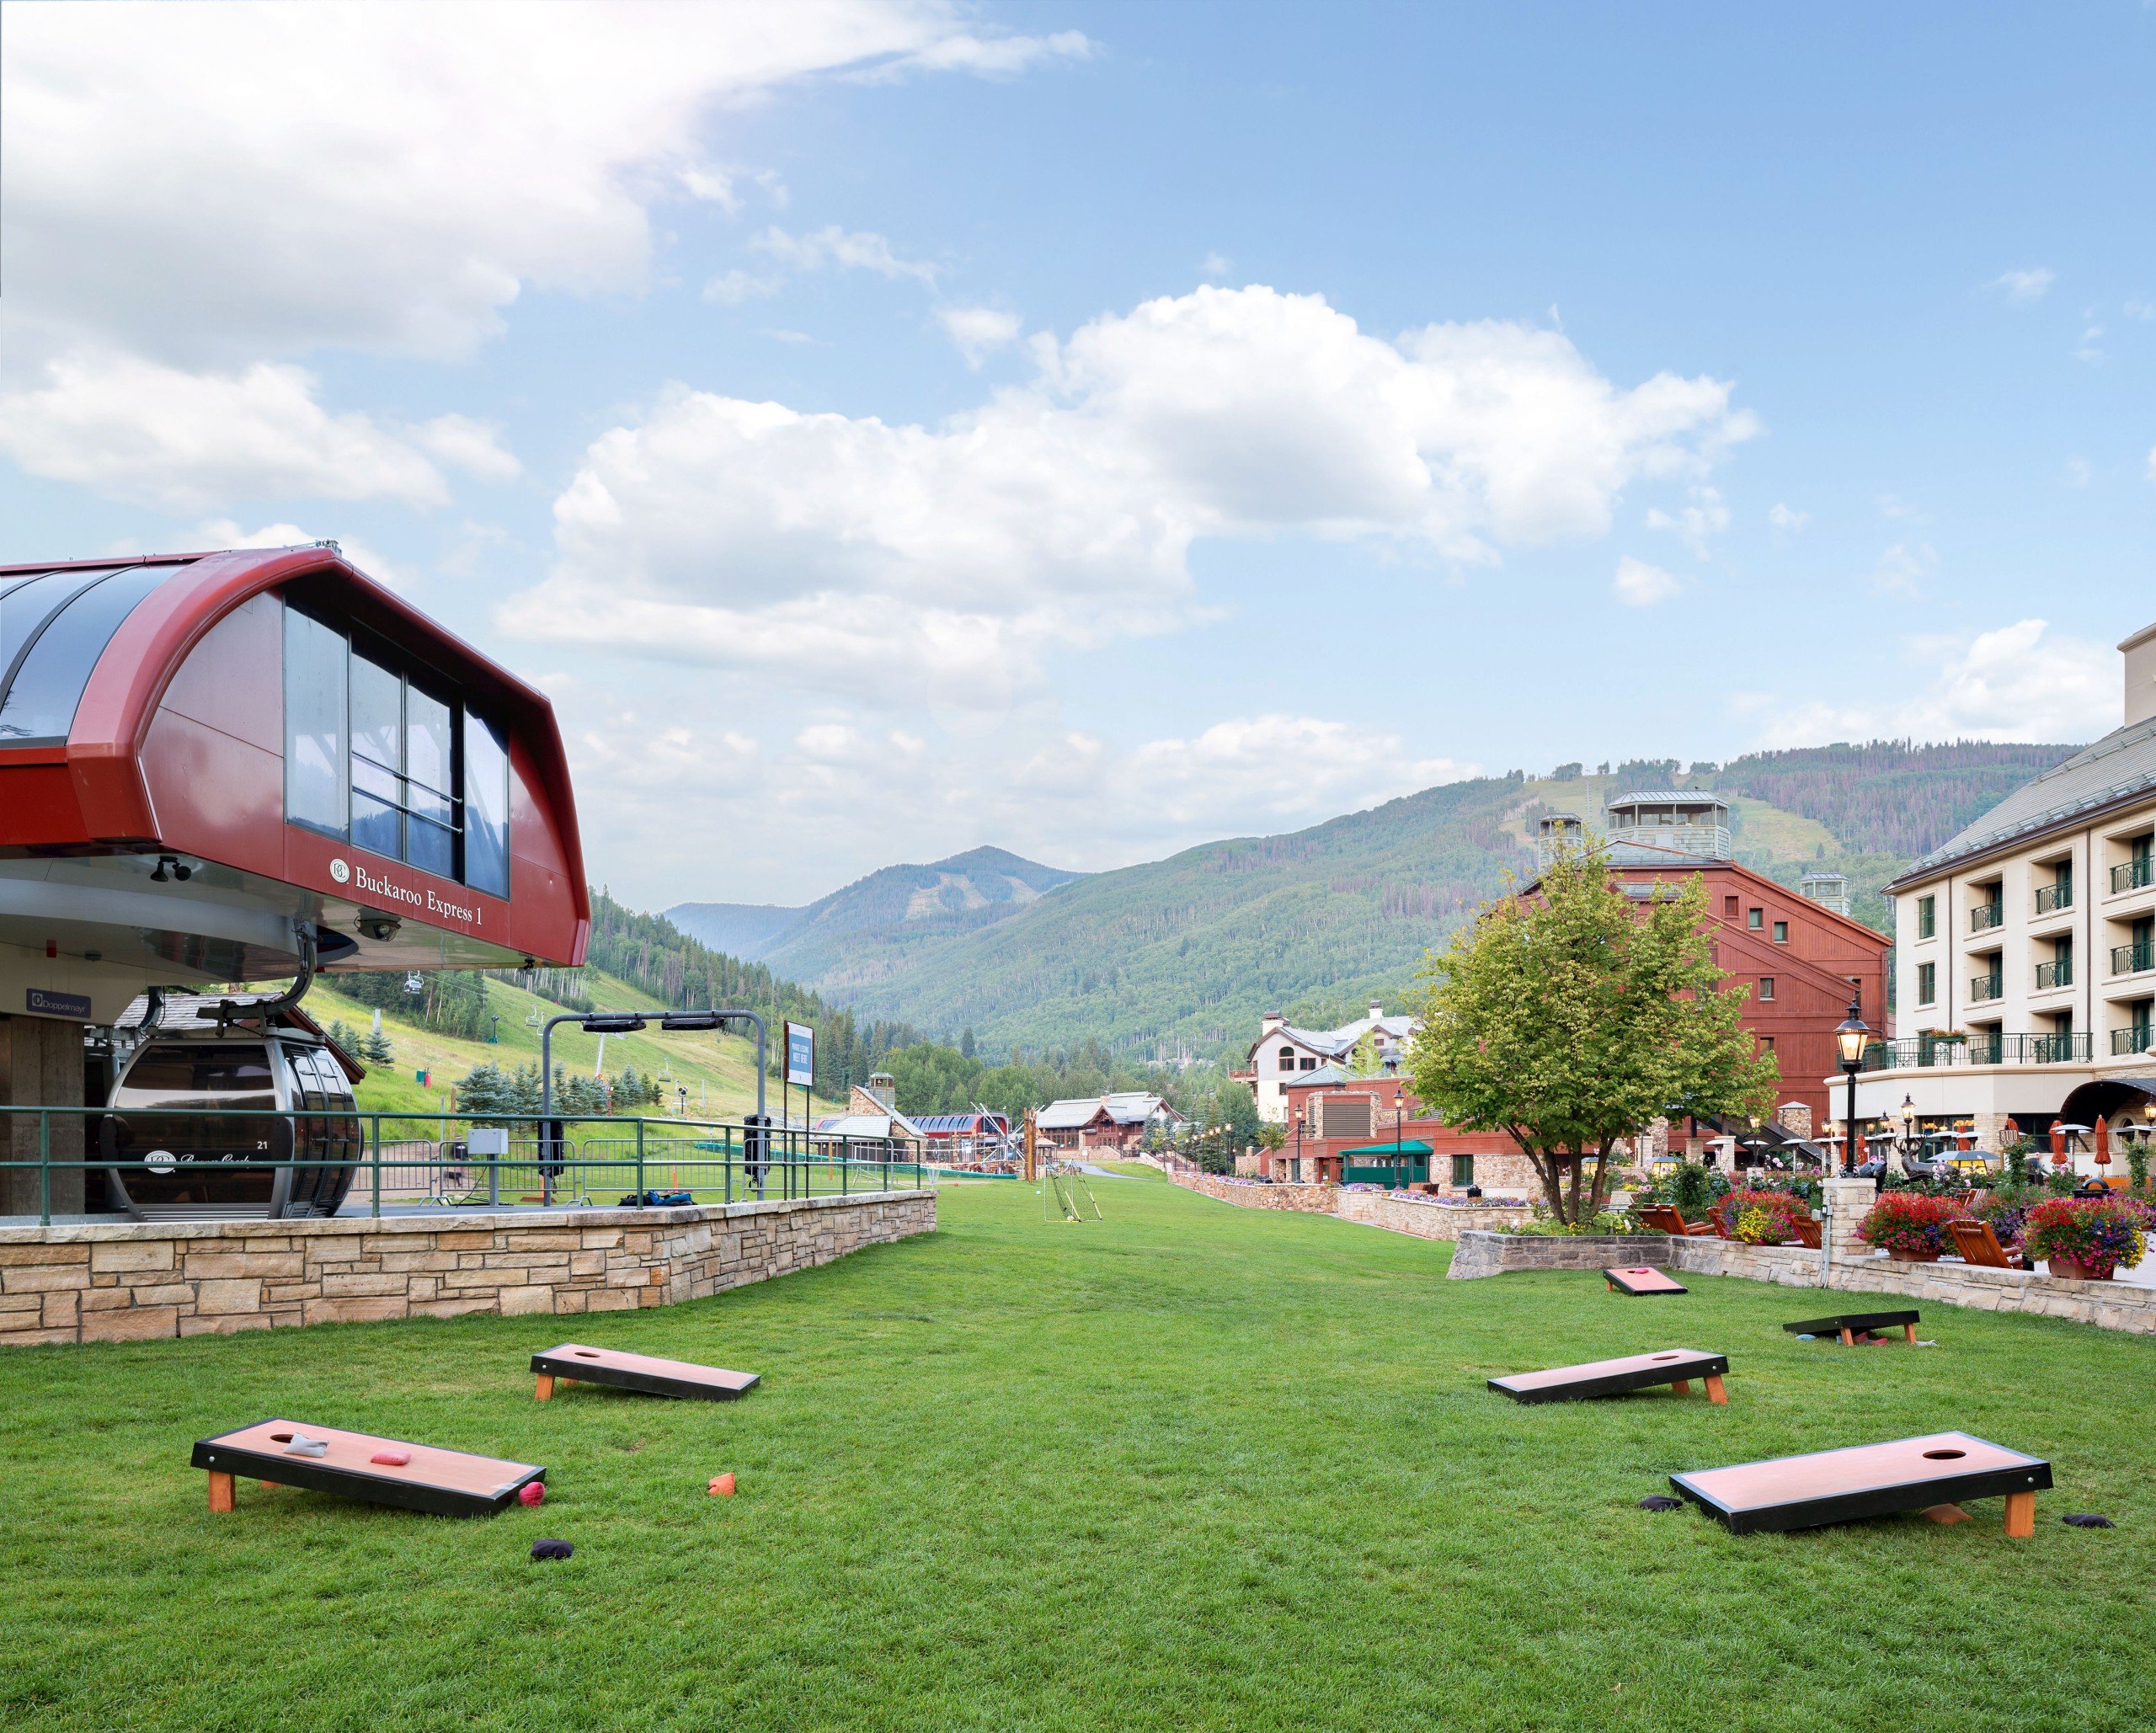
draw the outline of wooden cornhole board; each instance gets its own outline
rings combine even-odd
[[[1913,1345],[1916,1340],[1914,1325],[1920,1320],[1920,1313],[1914,1309],[1898,1311],[1848,1314],[1785,1324],[1783,1329],[1792,1334],[1838,1336],[1844,1346],[1853,1346],[1857,1336],[1898,1326],[1902,1328],[1905,1341]]]
[[[472,1516],[497,1513],[516,1497],[523,1485],[545,1480],[544,1467],[279,1419],[272,1419],[195,1444],[191,1466],[208,1470],[210,1507],[214,1512],[233,1510],[236,1475],[442,1515]],[[286,1449],[295,1436],[327,1442],[328,1451],[322,1457],[290,1455]],[[408,1452],[409,1462],[402,1465],[378,1464],[370,1458],[382,1452]]]
[[[1662,1270],[1646,1266],[1604,1268],[1603,1273],[1610,1289],[1636,1297],[1666,1294],[1684,1294],[1689,1291]]]
[[[1722,1522],[1734,1533],[1785,1530],[1959,1504],[1961,1501],[2004,1495],[2006,1533],[2017,1538],[2033,1535],[2035,1492],[2053,1485],[2050,1464],[1962,1432],[1952,1432],[1668,1476],[1673,1488]]]
[[[557,1384],[579,1382],[605,1385],[656,1395],[696,1400],[731,1400],[739,1397],[760,1382],[760,1375],[566,1342],[532,1357],[531,1368],[537,1376],[536,1400],[549,1400]]]
[[[1487,1387],[1528,1404],[1591,1399],[1669,1384],[1678,1395],[1689,1394],[1690,1379],[1701,1378],[1710,1402],[1726,1403],[1722,1378],[1728,1370],[1726,1357],[1688,1350],[1671,1350],[1488,1379]]]

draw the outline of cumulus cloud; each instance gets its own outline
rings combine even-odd
[[[1810,513],[1791,508],[1785,503],[1779,502],[1769,511],[1768,519],[1770,526],[1777,531],[1792,533],[1801,531],[1810,521]]]
[[[413,429],[413,439],[435,458],[482,481],[499,484],[515,481],[523,472],[520,461],[499,443],[499,429],[465,416],[451,413],[435,418]]]
[[[1937,551],[1928,542],[1897,542],[1883,550],[1869,576],[1871,587],[1880,594],[1914,599],[1923,595],[1925,582],[1937,567]]]
[[[1671,600],[1679,594],[1684,586],[1677,577],[1665,570],[1627,555],[1620,558],[1613,583],[1613,590],[1619,600],[1631,607],[1647,607]]]
[[[0,397],[0,449],[31,475],[84,485],[109,497],[182,511],[198,511],[232,499],[305,497],[347,500],[384,499],[417,507],[435,507],[448,498],[442,476],[421,445],[464,467],[515,465],[478,424],[447,416],[407,436],[358,413],[332,414],[317,403],[315,378],[300,366],[261,363],[232,373],[195,373],[109,351],[70,355],[48,364],[40,384]]]
[[[1938,741],[1961,738],[2069,743],[2096,739],[2118,725],[2121,712],[2118,658],[2112,646],[2052,632],[2043,619],[2031,618],[1972,637],[1921,637],[1908,641],[1908,665],[1935,670],[1919,691],[1907,698],[1876,704],[1840,707],[1801,701],[1781,709],[1763,745],[1789,746],[1888,736]]]
[[[1193,605],[1187,553],[1197,539],[1298,533],[1420,548],[1457,566],[1494,563],[1504,549],[1602,535],[1624,488],[1643,479],[1696,480],[1753,425],[1723,381],[1662,373],[1628,389],[1612,383],[1558,333],[1498,322],[1429,325],[1387,342],[1315,296],[1208,287],[1097,318],[1061,342],[1043,333],[1027,345],[1034,375],[935,428],[795,409],[675,387],[637,422],[601,435],[555,504],[558,564],[542,589],[503,610],[504,629],[728,666],[776,665],[846,685],[935,684],[995,704],[1049,643],[1092,644],[1181,624]],[[830,659],[804,656],[804,632]]]
[[[2042,299],[2056,280],[2056,273],[2048,267],[2006,270],[1986,285],[1999,291],[2010,304],[2030,304]]]
[[[988,355],[1016,342],[1022,330],[1022,323],[1016,314],[987,307],[947,307],[937,309],[937,318],[969,367],[978,369]]]
[[[1648,528],[1676,533],[1698,557],[1705,558],[1710,538],[1727,527],[1732,515],[1716,488],[1702,485],[1690,489],[1690,503],[1672,513],[1658,507],[1649,509],[1646,520]]]
[[[438,357],[468,355],[527,285],[587,295],[642,289],[654,248],[651,209],[667,199],[734,203],[740,173],[708,159],[711,116],[818,73],[943,72],[999,77],[1091,51],[1076,32],[1034,37],[990,30],[945,0],[800,0],[775,7],[468,0],[452,9],[319,0],[312,4],[10,6],[0,83],[0,147],[8,167],[7,350],[31,368],[85,342],[117,345],[180,365],[228,366],[331,344]]]

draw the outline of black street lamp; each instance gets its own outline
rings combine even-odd
[[[1856,1106],[1856,1080],[1865,1052],[1874,1032],[1862,1021],[1860,995],[1853,981],[1853,994],[1847,1016],[1835,1029],[1834,1034],[1840,1065],[1847,1079],[1847,1142],[1844,1150],[1844,1176],[1853,1173],[1855,1163],[1857,1134]]]

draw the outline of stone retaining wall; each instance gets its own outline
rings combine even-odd
[[[79,1224],[0,1229],[0,1346],[151,1339],[312,1324],[472,1314],[569,1315],[678,1303],[830,1261],[861,1247],[935,1230],[937,1199],[930,1190],[676,1208],[460,1213],[282,1221]]]
[[[1484,1208],[1327,1186],[1286,1183],[1239,1183],[1218,1176],[1176,1170],[1166,1176],[1177,1186],[1240,1207],[1326,1214],[1418,1237],[1453,1241],[1465,1231],[1499,1227],[1528,1218],[1531,1212],[1525,1207],[1494,1206]]]
[[[2156,1289],[2118,1282],[2068,1280],[2036,1272],[1990,1268],[1949,1260],[1924,1264],[1880,1256],[1865,1247],[1853,1254],[1837,1250],[1831,1268],[1832,1290],[1889,1293],[1938,1304],[2063,1318],[2112,1330],[2156,1334]],[[1449,1274],[1464,1280],[1524,1270],[1599,1269],[1623,1264],[1651,1264],[1691,1274],[1729,1276],[1793,1287],[1821,1288],[1822,1253],[1815,1249],[1755,1246],[1711,1237],[1653,1235],[1546,1238],[1476,1231],[1462,1235]]]

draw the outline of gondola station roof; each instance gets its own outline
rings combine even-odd
[[[142,989],[292,976],[311,941],[323,972],[581,963],[590,914],[572,789],[552,707],[544,696],[354,568],[333,545],[0,568],[0,1012],[111,1024]]]

